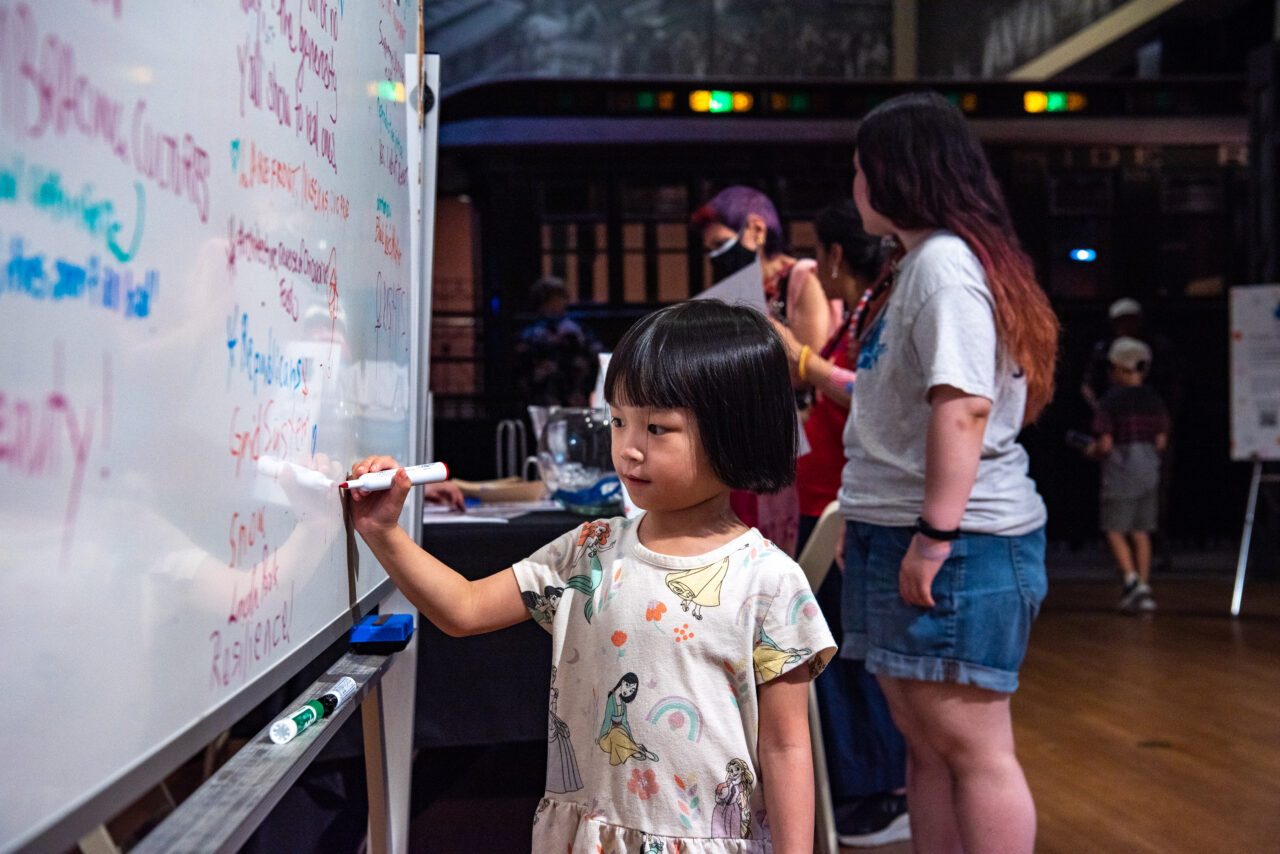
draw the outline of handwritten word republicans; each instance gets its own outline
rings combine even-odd
[[[281,351],[280,344],[274,337],[274,330],[268,327],[265,347],[261,347],[249,330],[249,313],[240,311],[238,304],[232,315],[227,317],[227,337],[228,369],[238,371],[248,379],[255,395],[259,389],[259,383],[301,393],[305,397],[308,393],[306,381],[307,365],[302,358],[289,358]]]
[[[207,222],[210,202],[209,178],[212,165],[207,151],[191,133],[166,132],[149,122],[146,99],[137,98],[130,109],[105,87],[111,76],[99,73],[101,69],[79,70],[73,45],[55,33],[41,34],[28,4],[20,3],[14,7],[0,3],[0,120],[18,135],[31,140],[76,135],[105,146],[118,160],[131,165],[143,179],[193,204],[201,222]]]
[[[133,270],[126,267],[116,268],[92,254],[83,264],[55,257],[49,265],[42,253],[26,255],[23,237],[12,235],[9,245],[9,257],[0,276],[0,295],[18,293],[32,299],[57,302],[78,301],[122,314],[127,318],[145,318],[149,316],[159,285],[159,272],[151,268],[140,278],[135,277]]]

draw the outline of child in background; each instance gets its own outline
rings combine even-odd
[[[418,547],[397,523],[410,483],[400,472],[390,491],[352,494],[355,526],[401,590],[433,623],[452,636],[494,631],[533,616],[552,636],[554,716],[548,788],[534,815],[533,851],[812,852],[814,789],[807,714],[808,684],[834,654],[833,640],[799,566],[731,512],[729,490],[775,491],[793,481],[797,436],[784,347],[762,314],[706,299],[673,305],[641,320],[625,335],[610,361],[604,390],[612,413],[612,462],[643,516],[586,522],[509,568],[471,583]],[[353,467],[352,476],[399,467],[389,457],[370,457]],[[538,608],[528,609],[522,595],[532,593]],[[563,590],[557,601],[543,595],[548,588]]]
[[[1086,452],[1102,462],[1100,501],[1100,523],[1124,580],[1120,608],[1125,613],[1148,612],[1157,608],[1149,584],[1151,557],[1151,533],[1157,528],[1160,457],[1166,447],[1170,420],[1164,404],[1155,390],[1143,383],[1151,364],[1151,350],[1144,342],[1130,337],[1118,337],[1108,350],[1112,387],[1102,396],[1095,413],[1094,432],[1098,437]]]

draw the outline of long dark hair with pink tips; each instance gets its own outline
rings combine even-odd
[[[1032,264],[1018,242],[1002,194],[977,139],[959,109],[936,93],[920,92],[895,97],[872,110],[860,124],[856,139],[857,158],[866,178],[871,206],[902,230],[947,229],[963,239],[981,263],[993,298],[997,335],[1006,354],[1025,373],[1028,393],[1024,422],[1033,422],[1052,399],[1060,325],[1047,297],[1036,280]]]

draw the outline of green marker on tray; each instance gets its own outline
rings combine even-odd
[[[286,743],[319,720],[330,715],[347,699],[355,692],[357,685],[351,677],[342,677],[331,689],[317,699],[309,701],[271,726],[269,733],[270,739],[277,744]]]

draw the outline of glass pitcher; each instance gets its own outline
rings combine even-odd
[[[587,515],[605,516],[620,513],[622,506],[621,483],[612,465],[610,449],[611,441],[608,409],[557,407],[547,412],[545,423],[539,432],[537,462],[543,480],[551,496],[571,511]]]

